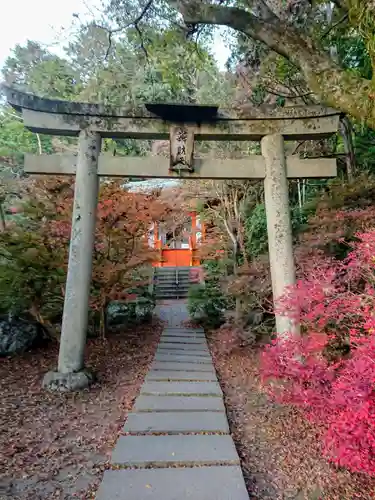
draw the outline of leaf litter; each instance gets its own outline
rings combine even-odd
[[[0,410],[0,499],[27,500],[52,499],[65,500],[94,498],[94,493],[109,462],[109,456],[144,379],[159,341],[162,325],[156,323],[109,335],[107,339],[90,339],[87,346],[86,363],[98,376],[98,381],[88,390],[67,394],[50,393],[40,388],[44,373],[55,368],[59,348],[54,343],[16,357],[0,359],[0,389],[1,393]]]

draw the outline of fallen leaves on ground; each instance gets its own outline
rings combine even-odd
[[[220,337],[220,330],[210,335],[210,345],[215,365],[223,390],[232,432],[241,460],[250,498],[260,500],[375,500],[375,480],[359,474],[353,474],[329,464],[322,456],[320,448],[319,431],[310,425],[297,410],[272,403],[265,394],[260,383],[258,372],[259,351],[249,348],[237,348],[225,353]]]
[[[139,327],[132,331],[124,331],[111,335],[106,339],[89,340],[87,348],[87,365],[98,375],[98,382],[89,389],[78,393],[62,394],[50,393],[41,389],[41,381],[44,374],[56,366],[58,348],[55,344],[12,358],[0,359],[0,422],[0,468],[1,472],[0,491],[6,491],[5,498],[20,499],[91,499],[107,465],[110,452],[113,446],[137,395],[157,346],[162,327],[158,324]]]

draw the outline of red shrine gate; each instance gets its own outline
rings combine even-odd
[[[153,263],[154,267],[185,267],[200,266],[200,260],[198,254],[198,249],[204,236],[204,227],[199,217],[195,211],[188,212],[188,224],[185,224],[184,231],[177,234],[174,232],[168,232],[162,225],[156,222],[150,233],[150,246],[159,250],[159,259]]]

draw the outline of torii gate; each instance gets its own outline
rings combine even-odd
[[[91,378],[84,369],[84,360],[92,263],[92,254],[98,195],[98,180],[99,176],[157,178],[262,179],[264,183],[271,274],[274,302],[281,296],[285,287],[295,283],[295,268],[292,246],[292,234],[288,195],[288,178],[326,178],[336,176],[336,159],[301,159],[297,156],[285,156],[284,140],[308,140],[326,138],[338,131],[340,115],[337,111],[319,106],[291,107],[270,110],[267,114],[261,111],[238,115],[214,106],[178,105],[147,105],[136,108],[120,108],[103,105],[44,99],[4,86],[8,103],[21,112],[25,127],[34,132],[55,135],[78,136],[79,154],[25,155],[25,173],[51,175],[76,174],[74,202],[67,281],[58,364],[58,371],[46,375],[44,385],[52,389],[65,390],[79,389],[89,384]],[[101,138],[170,139],[170,159],[159,157],[117,157],[101,154]],[[262,154],[239,159],[199,159],[194,157],[194,140],[243,141],[261,141]],[[276,315],[276,328],[279,335],[291,330],[290,319]]]

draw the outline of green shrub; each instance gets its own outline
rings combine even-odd
[[[245,217],[245,225],[244,229],[245,233],[245,241],[246,251],[249,257],[252,258],[256,257],[266,252],[268,248],[267,225],[265,206],[264,204],[259,204]]]
[[[205,285],[195,285],[190,288],[188,298],[188,310],[192,319],[198,323],[208,328],[218,328],[224,321],[224,313],[227,306],[227,302],[219,287],[212,284],[207,284]]]
[[[35,232],[24,231],[21,227],[0,233],[0,312],[4,314],[10,313],[17,316],[27,312],[40,322],[52,322],[56,317],[61,318],[63,305],[63,295],[62,290],[65,284],[66,276],[64,265],[64,253],[58,248],[50,247],[44,244],[42,235]]]
[[[138,297],[133,300],[124,302],[122,301],[113,301],[108,305],[106,313],[108,327],[138,325],[143,324],[151,320],[155,304],[151,298],[143,297]]]

